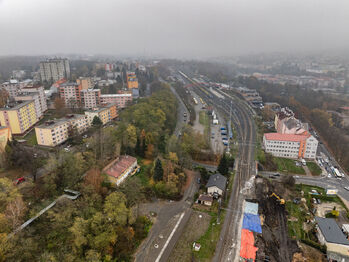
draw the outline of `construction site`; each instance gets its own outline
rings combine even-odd
[[[303,261],[325,261],[325,255],[316,249],[304,244],[295,237],[289,234],[290,230],[288,227],[289,222],[295,218],[290,218],[286,208],[286,202],[292,202],[292,189],[285,187],[284,183],[273,181],[258,176],[255,180],[255,191],[252,199],[246,199],[244,206],[242,227],[241,234],[241,238],[240,257],[241,261],[275,261],[280,262]],[[287,195],[287,199],[282,198]]]

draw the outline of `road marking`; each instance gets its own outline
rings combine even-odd
[[[159,262],[164,252],[173,236],[179,225],[184,216],[185,212],[183,212],[180,217],[175,226],[166,242],[157,258],[155,261],[155,262]]]

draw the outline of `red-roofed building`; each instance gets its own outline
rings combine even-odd
[[[107,174],[110,181],[112,183],[118,186],[119,185],[130,175],[132,175],[138,170],[137,159],[134,157],[127,155],[123,155],[125,156],[121,156],[114,160],[108,165],[103,169],[103,173]]]
[[[318,143],[317,139],[316,139],[311,135],[306,132],[303,134],[291,134],[269,133],[265,133],[263,139],[263,145],[266,152],[278,157],[292,158],[295,159],[299,158],[314,159],[316,158],[316,154]]]

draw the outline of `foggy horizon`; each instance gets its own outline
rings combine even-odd
[[[35,0],[31,1],[11,0],[0,0],[0,33],[3,37],[0,52],[0,56],[15,55],[84,54],[126,56],[154,56],[174,58],[201,58],[262,53],[287,52],[313,52],[331,50],[348,50],[347,44],[349,40],[349,2],[344,0],[310,0],[306,1],[294,0],[280,1],[276,0],[200,1],[164,1],[156,0],[114,1],[102,0],[97,2],[88,0],[58,1]]]

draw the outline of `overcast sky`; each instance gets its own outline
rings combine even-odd
[[[349,0],[0,0],[0,55],[17,54],[27,54],[31,55],[42,54],[67,53],[130,55],[158,55],[172,57],[205,57],[248,53],[330,49],[349,48]]]

